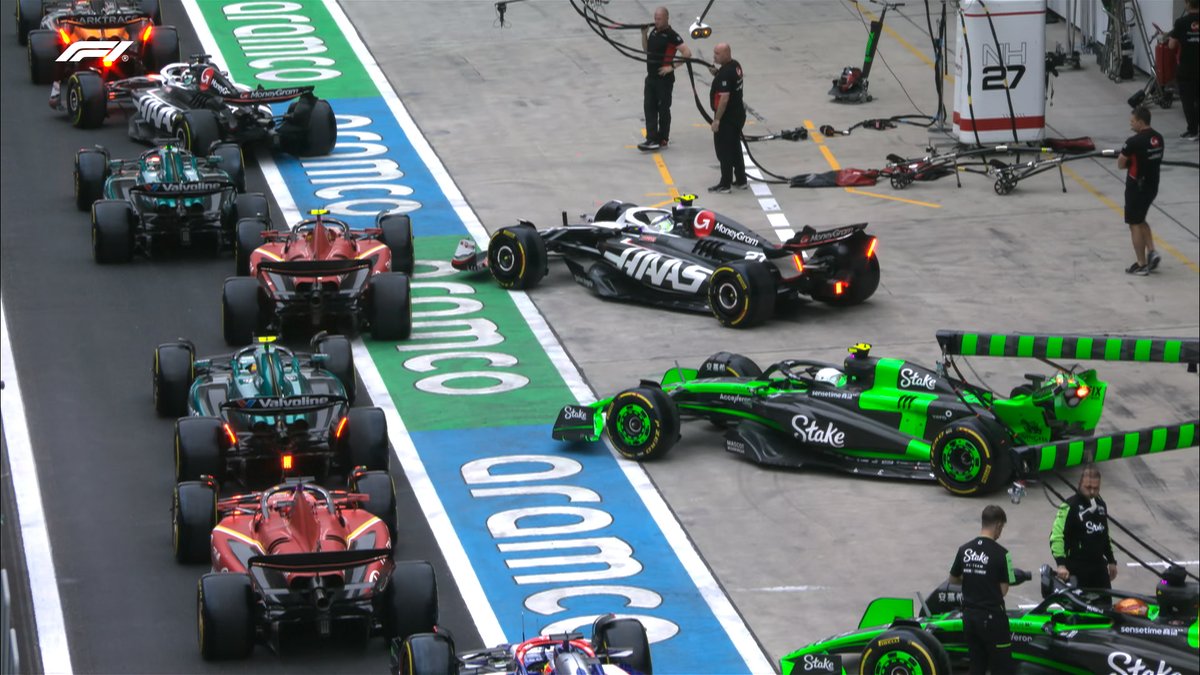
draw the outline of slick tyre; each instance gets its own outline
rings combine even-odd
[[[235,229],[234,252],[236,276],[245,277],[250,275],[251,259],[255,250],[264,243],[263,233],[269,229],[267,223],[258,218],[247,218],[238,221]]]
[[[96,149],[84,149],[77,152],[74,168],[75,199],[78,210],[83,211],[89,211],[94,202],[103,198],[105,184],[110,174],[109,169],[109,157],[107,153]]]
[[[175,136],[178,140],[180,145],[195,155],[200,156],[207,156],[213,143],[221,140],[221,129],[215,112],[204,109],[184,110],[176,114],[173,123]]]
[[[221,439],[224,432],[222,420],[214,417],[182,417],[175,422],[175,462],[177,483],[199,479],[203,476],[212,476],[220,482],[224,477],[224,461],[221,443]]]
[[[208,573],[201,578],[198,585],[198,636],[201,655],[206,660],[227,660],[248,658],[251,654],[255,643],[254,599],[251,580],[248,574],[234,573]]]
[[[972,417],[954,421],[945,426],[934,438],[931,444],[931,463],[936,479],[944,488],[957,495],[968,496],[987,493],[1000,488],[1013,476],[1013,466],[1011,452],[1006,432],[997,424],[979,417]]]
[[[406,339],[411,335],[412,325],[412,313],[409,277],[405,274],[394,272],[379,274],[372,278],[369,285],[370,299],[368,306],[368,317],[372,338],[378,341],[398,341]]]
[[[181,61],[179,36],[176,28],[172,26],[156,26],[152,32],[148,51],[145,54],[144,61],[147,71],[157,73],[166,65]],[[156,20],[156,24],[160,22]]]
[[[162,13],[160,0],[138,0],[138,5],[142,14],[150,18],[156,26],[161,25],[162,21],[161,17]]]
[[[243,154],[241,148],[235,143],[220,143],[212,148],[211,155],[219,158],[218,167],[229,176],[239,194],[244,193],[246,186],[246,180]]]
[[[610,615],[599,618],[594,624],[592,642],[598,657],[605,663],[624,666],[644,675],[653,675],[653,670],[651,653],[645,627],[639,620],[631,618],[619,618]],[[629,656],[614,658],[600,655],[609,653],[631,652]]]
[[[349,403],[353,404],[356,399],[357,383],[353,358],[353,352],[349,339],[340,335],[323,335],[316,342],[315,349],[317,353],[325,355],[326,361],[321,367],[336,377],[343,387],[344,393]]]
[[[340,440],[347,472],[359,467],[364,467],[369,471],[389,471],[391,453],[388,443],[386,418],[381,408],[353,408],[349,410],[347,423]]]
[[[938,675],[952,673],[952,663],[948,652],[938,639],[929,632],[916,627],[905,627],[897,627],[897,630],[906,631],[915,639],[923,644],[935,661],[936,667],[934,672]]]
[[[392,258],[391,267],[392,272],[400,272],[412,276],[415,264],[413,236],[411,220],[407,214],[382,214],[376,218],[376,227],[382,231],[380,241],[390,249]]]
[[[826,289],[814,293],[813,297],[821,302],[834,306],[851,306],[860,304],[872,296],[878,287],[881,275],[880,266],[877,255],[872,255],[865,264],[858,265],[852,275],[847,289],[839,295]]]
[[[360,507],[386,524],[394,547],[396,543],[396,532],[397,524],[395,487],[390,474],[384,471],[367,471],[353,476],[350,482],[350,488],[352,492],[368,495],[368,501]],[[382,548],[381,542],[375,548]]]
[[[268,200],[262,193],[246,193],[238,195],[234,209],[235,222],[245,219],[254,218],[261,220],[266,223],[270,224],[270,212]]]
[[[864,651],[859,666],[859,675],[949,675],[949,670],[941,670],[939,660],[927,647],[925,643],[908,630],[889,630],[872,639]]]
[[[453,644],[445,634],[435,633],[417,633],[410,636],[404,640],[400,648],[398,675],[457,675],[460,671]]]
[[[534,227],[523,225],[518,226],[502,228],[493,234],[489,243],[487,255],[489,268],[493,277],[504,289],[526,289],[534,287],[547,273],[547,254],[545,242]]]
[[[610,200],[601,206],[597,211],[594,218],[594,222],[616,222],[624,212],[636,205],[615,200]]]
[[[641,461],[658,459],[665,455],[678,440],[680,427],[680,416],[674,401],[658,387],[639,387],[620,392],[613,398],[606,415],[605,428],[613,446],[624,458]]]
[[[400,561],[395,564],[385,596],[386,603],[385,630],[388,638],[403,640],[414,634],[434,632],[439,616],[437,585],[433,567],[430,563],[423,561]]]
[[[225,280],[222,291],[222,328],[225,341],[229,346],[243,346],[249,344],[264,327],[266,323],[262,307],[260,286],[257,279],[246,277],[230,277]]]
[[[15,16],[18,42],[21,46],[27,46],[30,32],[38,28],[43,17],[43,0],[17,0]]]
[[[153,391],[155,408],[158,415],[162,417],[182,417],[188,414],[188,405],[187,401],[191,385],[195,378],[194,362],[195,356],[192,346],[183,342],[161,344],[156,348],[153,369]]]
[[[49,84],[60,79],[62,72],[61,67],[56,61],[61,52],[58,35],[55,31],[38,29],[27,33],[26,41],[21,44],[27,44],[27,55],[31,83],[42,85]],[[38,21],[41,17],[39,8]]]
[[[100,264],[121,264],[130,262],[133,256],[134,246],[133,236],[134,230],[133,223],[134,217],[132,209],[128,202],[117,200],[99,200],[92,203],[92,248],[94,261]]]
[[[775,280],[764,264],[755,261],[737,260],[720,266],[711,275],[708,288],[708,298],[711,310],[721,325],[733,328],[746,328],[760,325],[774,313],[776,294]]]
[[[759,378],[763,373],[762,369],[751,359],[740,354],[725,352],[718,352],[709,357],[701,366],[698,372],[698,376],[704,378],[730,377],[739,378]]]
[[[102,125],[107,114],[107,96],[103,80],[95,71],[82,70],[71,74],[63,87],[62,95],[65,99],[66,111],[73,125],[78,128],[96,128]]]
[[[200,481],[188,481],[175,484],[172,515],[173,527],[173,550],[176,561],[183,564],[198,564],[211,560],[210,538],[212,529],[217,525],[217,496],[212,484]]]
[[[304,156],[323,156],[331,154],[336,144],[336,120],[330,103],[323,99],[318,99],[313,103],[304,132],[304,145],[300,154]]]

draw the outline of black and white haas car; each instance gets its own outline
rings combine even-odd
[[[808,226],[784,243],[774,244],[729,217],[693,205],[695,195],[684,195],[669,209],[646,207],[615,201],[604,204],[589,223],[568,225],[565,213],[562,226],[538,231],[529,221],[495,231],[485,252],[479,252],[472,240],[461,240],[452,265],[462,271],[487,269],[504,288],[523,289],[536,285],[547,273],[550,253],[562,257],[575,280],[601,298],[643,303],[670,309],[712,313],[722,325],[735,328],[750,327],[763,323],[780,308],[804,296],[832,305],[856,305],[868,299],[879,285],[880,273],[875,237],[865,234],[866,222],[820,231]]]

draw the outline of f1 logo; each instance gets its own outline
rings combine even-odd
[[[123,55],[134,43],[130,41],[85,40],[70,44],[55,61],[60,63],[77,62],[87,58],[101,58],[110,65]]]

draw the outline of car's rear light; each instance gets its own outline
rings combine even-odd
[[[1086,399],[1090,392],[1090,388],[1086,385],[1080,385],[1076,390],[1076,397],[1080,399]]]
[[[867,249],[866,256],[868,259],[872,257],[876,249],[877,243],[877,238],[872,237],[869,244]]]
[[[848,283],[841,281],[836,281],[834,287],[834,294],[839,296],[843,294],[848,286]]]
[[[233,447],[237,445],[238,439],[236,434],[228,423],[223,424],[223,429],[230,447]]]
[[[294,463],[294,459],[292,454],[283,454],[281,460],[282,470],[288,471],[292,470]]]
[[[803,273],[804,269],[804,266],[801,254],[795,254],[791,257],[796,270],[799,273]]]
[[[337,426],[334,433],[335,439],[340,440],[343,434],[348,423],[348,417],[342,417]]]
[[[64,46],[70,44],[71,40],[70,36],[65,29],[60,28],[58,31],[61,40]]]
[[[140,38],[143,43],[148,42],[152,36],[153,32],[153,24],[151,24],[146,26],[142,33]]]

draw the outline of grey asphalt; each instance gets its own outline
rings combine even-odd
[[[234,665],[205,663],[200,659],[196,638],[196,583],[205,568],[176,565],[171,554],[172,421],[154,417],[150,374],[154,345],[183,336],[194,341],[201,355],[227,352],[220,333],[220,284],[233,270],[232,257],[137,261],[128,266],[100,267],[91,260],[89,216],[73,207],[72,162],[77,148],[104,144],[115,157],[132,157],[146,149],[127,139],[123,117],[110,118],[101,130],[81,131],[47,108],[47,88],[29,84],[24,54],[5,25],[1,68],[4,85],[0,147],[3,157],[3,189],[0,197],[3,295],[38,468],[74,668],[79,673],[306,672],[385,672],[389,658],[381,638],[362,651],[301,646],[279,659],[260,646],[251,660]],[[398,559],[430,558],[441,582],[442,618],[465,648],[477,646],[478,638],[404,475],[396,472],[400,521]],[[185,54],[198,52],[196,37],[178,3],[164,2],[165,22],[179,27]],[[262,176],[251,166],[248,190],[266,192]]]
[[[1054,172],[1022,182],[1010,197],[996,196],[990,178],[967,174],[958,190],[952,178],[895,191],[885,183],[853,193],[837,189],[770,189],[793,229],[867,220],[879,240],[883,284],[868,304],[841,312],[815,303],[750,331],[722,330],[711,318],[593,300],[560,269],[529,294],[599,395],[608,395],[679,363],[694,366],[716,350],[741,351],[763,364],[788,356],[841,361],[848,345],[865,340],[879,353],[932,364],[939,356],[933,334],[939,328],[997,331],[1099,332],[1195,336],[1200,328],[1200,204],[1196,169],[1165,167],[1159,197],[1149,218],[1165,260],[1156,275],[1139,279],[1122,273],[1133,257],[1119,210],[1124,178],[1111,159],[1069,163],[1065,195]],[[508,5],[503,28],[491,1],[343,0],[343,5],[409,110],[489,230],[524,219],[555,225],[561,211],[586,214],[613,197],[646,205],[668,201],[670,188],[700,194],[700,203],[774,236],[758,200],[748,192],[712,196],[703,191],[718,178],[710,134],[695,109],[684,70],[677,74],[671,147],[657,156],[640,152],[643,65],[624,58],[591,33],[565,0],[536,0]],[[873,597],[927,593],[945,578],[955,548],[978,531],[979,511],[990,501],[1002,502],[1010,517],[1003,539],[1018,567],[1033,568],[1050,561],[1047,541],[1056,500],[1036,482],[1019,506],[1002,494],[988,499],[955,499],[934,484],[868,480],[823,472],[766,470],[725,455],[719,432],[694,422],[665,460],[648,466],[651,476],[770,657],[855,626]],[[876,101],[859,107],[833,104],[825,92],[844,65],[859,63],[866,32],[852,2],[717,0],[707,18],[715,36],[687,43],[709,60],[716,41],[728,41],[745,71],[745,99],[755,112],[748,135],[812,124],[845,128],[862,119],[917,113],[884,63],[877,63],[871,82]],[[1200,557],[1199,460],[1194,450],[1107,463],[1103,491],[1115,517],[1168,556],[1193,561]],[[1095,365],[1112,386],[1101,432],[1194,418],[1200,405],[1197,377],[1178,366]],[[1118,147],[1129,134],[1127,98],[1144,80],[1112,84],[1086,55],[1082,71],[1064,71],[1056,81],[1048,137],[1091,136],[1098,147]],[[923,8],[914,3],[890,15],[879,52],[924,112],[935,110],[931,69],[895,36],[928,55]],[[863,131],[822,141],[842,167],[881,168],[888,153],[919,157],[928,143],[946,140],[919,127]],[[755,143],[753,153],[768,168],[785,176],[830,168],[817,141]],[[1022,374],[1046,370],[1040,362],[971,359],[981,381],[1001,393],[1022,382]],[[1167,160],[1197,161],[1197,145],[1176,138],[1185,127],[1179,107],[1154,111],[1154,125],[1167,138]],[[605,15],[630,23],[648,21],[656,3],[613,0],[600,6]],[[1120,553],[1118,586],[1149,593],[1155,578]],[[670,3],[675,28],[684,30],[705,3]],[[1009,605],[1037,602],[1037,587],[1014,587]],[[1060,23],[1048,29],[1047,46],[1064,40]],[[697,81],[703,101],[710,79],[702,72]]]

